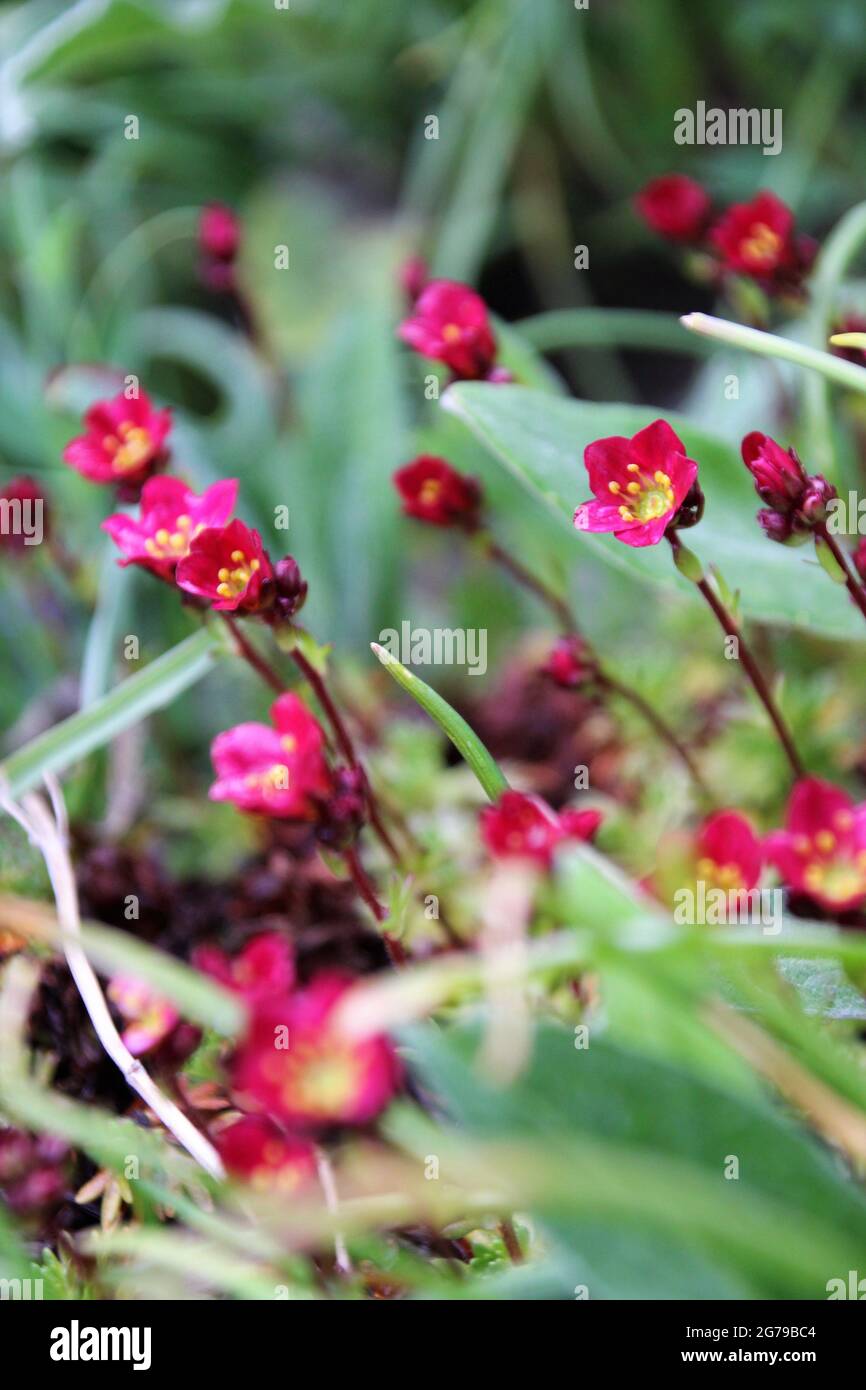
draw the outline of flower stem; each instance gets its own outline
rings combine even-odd
[[[265,660],[248,640],[234,618],[227,613],[223,613],[223,617],[233,637],[240,654],[265,682],[272,689],[280,696],[286,689],[285,683],[279,675]]]
[[[737,639],[739,658],[754,689],[769,716],[795,777],[800,780],[806,773],[790,733],[777,706],[768,684],[743,637],[740,629],[732,616],[703,576],[702,579],[693,581],[707,603],[726,635]],[[682,545],[675,532],[667,534],[675,559]]]
[[[488,532],[483,532],[487,554],[493,559],[515,579],[517,583],[540,599],[551,611],[566,633],[576,632],[576,624],[568,604],[528,570],[497,542]]]
[[[350,846],[342,851],[348,870],[359,893],[380,925],[387,919],[389,913],[377,897],[376,890],[364,868],[355,846]],[[390,933],[382,931],[382,937],[391,962],[396,967],[405,964],[407,957],[401,943]]]
[[[866,392],[866,370],[835,355],[765,332],[702,313],[692,313],[682,317],[680,321],[686,329],[721,342],[759,355],[772,357],[814,370],[827,379],[847,388],[862,393]]]
[[[828,528],[825,522],[815,523],[815,532],[826,545],[844,574],[846,588],[862,614],[866,619],[866,591],[861,583],[856,579],[852,573],[847,554],[839,544]]]
[[[596,683],[602,689],[619,696],[631,704],[684,764],[701,794],[710,802],[714,799],[710,790],[694,760],[689,752],[666,722],[637,691],[608,674],[599,668],[596,675]]]
[[[632,704],[664,742],[668,744],[688,770],[701,794],[709,800],[713,799],[709,789],[691,756],[665,721],[637,691],[607,674],[598,666],[596,674],[596,682],[599,688],[620,696]],[[488,533],[484,533],[487,553],[521,585],[545,603],[567,634],[579,635],[578,625],[567,602],[551,591],[547,586],[502,548]]]
[[[355,750],[351,737],[321,675],[298,648],[294,647],[291,653],[292,659],[307,681],[325,712],[341,751],[352,768],[364,770]],[[370,823],[394,862],[399,864],[401,856],[382,820],[374,793],[364,772]]]

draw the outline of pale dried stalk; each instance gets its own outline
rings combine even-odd
[[[55,778],[46,775],[45,781],[52,802],[53,816],[39,796],[29,792],[18,805],[0,784],[0,805],[22,828],[43,856],[54,893],[64,952],[69,969],[100,1042],[127,1082],[169,1131],[203,1169],[216,1178],[226,1176],[219,1156],[209,1141],[156,1085],[140,1061],[133,1056],[123,1042],[112,1019],[96,975],[81,944],[81,927],[77,891],[71,862],[68,854],[66,810],[61,790]]]
[[[316,1147],[317,1172],[329,1213],[336,1218],[339,1210],[339,1199],[333,1170],[329,1157],[322,1148]],[[334,1237],[336,1266],[345,1274],[352,1275],[352,1264],[344,1238],[339,1229],[335,1229]]]
[[[524,1069],[530,1053],[532,1027],[525,987],[528,930],[538,878],[537,870],[525,863],[507,860],[496,864],[486,889],[482,906],[482,927],[479,943],[483,964],[483,979],[489,1008],[487,1028],[478,1059],[479,1070],[495,1085],[506,1086],[515,1080]]]
[[[837,1094],[819,1078],[810,1073],[775,1040],[752,1022],[721,1001],[713,1001],[707,1008],[708,1019],[719,1035],[794,1104],[824,1138],[844,1152],[852,1163],[862,1167],[866,1164],[866,1118],[853,1104]]]

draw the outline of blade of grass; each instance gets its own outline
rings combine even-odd
[[[400,686],[409,693],[443,731],[470,767],[491,801],[497,800],[509,787],[506,778],[482,742],[462,717],[433,689],[415,676],[383,647],[376,643],[371,643],[372,649],[383,666]]]

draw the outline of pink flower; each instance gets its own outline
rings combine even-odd
[[[95,403],[85,414],[86,433],[71,440],[63,451],[63,459],[91,482],[104,483],[139,484],[153,471],[165,457],[164,443],[171,427],[171,413],[169,409],[156,410],[143,389],[135,398],[129,398],[122,392],[112,399]]]
[[[169,1002],[158,995],[145,983],[129,975],[117,975],[112,978],[107,989],[108,996],[128,1023],[121,1036],[130,1053],[134,1056],[139,1056],[157,1046],[175,1027],[179,1020],[179,1014]]]
[[[172,580],[178,563],[188,555],[192,542],[204,529],[223,527],[228,520],[235,505],[238,488],[238,480],[227,480],[215,483],[199,496],[175,477],[161,476],[147,480],[142,490],[140,513],[138,520],[125,513],[118,513],[106,519],[101,525],[122,552],[121,565],[138,564],[167,580]]]
[[[206,256],[222,261],[231,261],[236,255],[239,249],[241,234],[241,223],[231,208],[221,203],[212,203],[203,208],[200,216],[198,237],[201,250]]]
[[[796,783],[788,804],[785,829],[772,832],[765,840],[766,855],[779,872],[785,884],[832,911],[839,912],[859,907],[866,901],[866,804],[856,805],[843,790],[817,778],[808,777]]]
[[[255,610],[261,606],[263,584],[272,584],[274,576],[273,567],[258,532],[236,519],[225,526],[206,528],[192,541],[188,553],[177,566],[176,582],[182,589],[210,600],[212,608],[217,611]]]
[[[333,1015],[352,982],[338,974],[319,975],[309,986],[283,999],[269,999],[252,1014],[249,1029],[233,1059],[232,1083],[242,1105],[262,1111],[288,1125],[304,1129],[333,1124],[364,1124],[376,1117],[390,1101],[400,1083],[402,1070],[390,1040],[381,1035],[354,1041],[337,1030]]]
[[[274,1191],[284,1194],[294,1193],[315,1177],[317,1169],[315,1147],[309,1140],[286,1134],[267,1117],[249,1115],[222,1129],[216,1137],[216,1147],[229,1174],[246,1182],[259,1191]]]
[[[564,688],[574,689],[592,677],[596,668],[589,646],[583,638],[575,633],[557,639],[541,669],[542,673],[548,676],[558,685]]]
[[[194,966],[240,996],[251,1006],[256,1006],[264,999],[289,993],[295,985],[294,959],[291,946],[284,937],[275,932],[259,934],[247,942],[239,953],[232,958],[215,946],[200,946],[193,952],[192,961]]]
[[[286,693],[277,699],[270,710],[275,727],[253,722],[241,724],[218,735],[211,747],[211,756],[218,777],[209,794],[211,799],[232,802],[241,810],[277,818],[311,820],[318,816],[317,800],[327,798],[331,789],[331,780],[323,754],[324,735],[318,723],[300,699],[294,693]]]
[[[694,242],[701,237],[709,218],[711,205],[709,196],[700,184],[682,174],[669,174],[652,179],[638,194],[635,201],[638,212],[654,231],[671,240],[681,242]]]
[[[477,525],[482,493],[476,480],[459,473],[440,457],[422,455],[393,473],[393,480],[402,501],[404,514],[432,525],[445,527],[459,524],[473,528]]]
[[[442,362],[449,367],[456,379],[477,379],[486,377],[493,366],[496,354],[496,341],[489,323],[487,308],[483,299],[466,285],[447,280],[433,280],[422,290],[409,317],[399,326],[398,335],[420,355]]]
[[[566,810],[558,814],[539,797],[509,790],[504,793],[495,804],[484,808],[480,814],[481,837],[488,851],[496,858],[520,858],[534,861],[547,868],[551,865],[555,849],[565,840],[585,841],[592,838],[602,821],[602,814],[593,810]]]
[[[578,530],[594,532],[612,531],[616,538],[631,546],[641,547],[659,543],[697,478],[698,465],[686,456],[684,446],[667,422],[659,419],[629,438],[616,436],[596,441],[586,447],[584,458],[594,499],[579,506],[574,514],[574,525]]]
[[[764,860],[762,843],[747,818],[733,810],[722,810],[710,816],[701,827],[696,840],[697,876],[709,885],[727,890],[751,890],[759,881]]]

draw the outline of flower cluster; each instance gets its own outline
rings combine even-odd
[[[804,539],[826,516],[827,505],[836,495],[836,489],[821,476],[808,474],[793,449],[786,450],[770,437],[760,432],[752,432],[743,439],[741,448],[743,460],[753,478],[758,496],[767,506],[758,513],[758,519],[768,538],[784,543],[795,543]]]
[[[139,498],[138,516],[122,511],[109,516],[102,524],[121,552],[119,565],[138,565],[220,612],[253,614],[272,624],[290,621],[305,602],[307,587],[291,555],[274,564],[257,531],[232,515],[238,495],[237,479],[220,480],[198,495],[176,476],[152,476],[169,458],[165,444],[171,425],[170,410],[156,411],[142,390],[132,401],[122,394],[112,400],[97,402],[86,414],[87,433],[72,440],[63,452],[65,460],[93,482],[120,484],[119,495],[126,499]]]
[[[192,960],[196,966],[236,993],[246,1004],[249,1022],[229,1065],[234,1102],[245,1115],[221,1131],[216,1142],[229,1171],[255,1185],[291,1191],[315,1173],[314,1138],[335,1126],[368,1124],[378,1116],[397,1091],[403,1071],[389,1038],[376,1035],[357,1041],[345,1036],[338,1026],[337,1013],[352,981],[332,970],[317,976],[307,985],[298,986],[291,949],[283,937],[268,932],[253,939],[232,959],[215,947],[199,948]]]
[[[732,205],[717,218],[713,218],[710,197],[698,183],[682,174],[668,174],[652,180],[638,194],[635,201],[639,214],[652,229],[670,241],[700,249],[710,257],[719,278],[738,276],[754,281],[769,295],[798,290],[810,268],[817,248],[813,240],[796,232],[793,212],[770,191],[761,191],[749,202]]]

